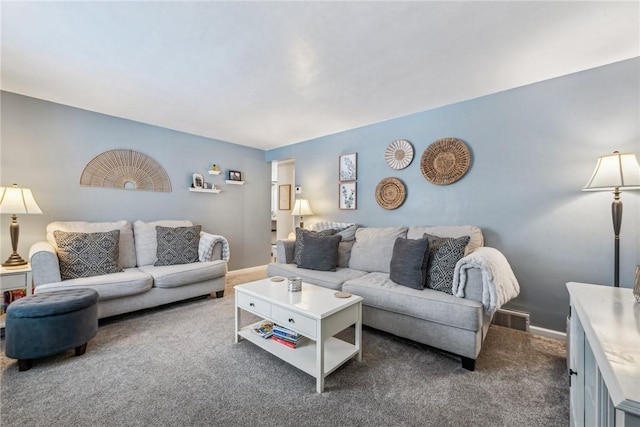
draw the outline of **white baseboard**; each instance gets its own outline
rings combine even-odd
[[[548,329],[543,328],[534,326],[530,326],[529,332],[533,334],[562,341],[566,341],[566,333]]]

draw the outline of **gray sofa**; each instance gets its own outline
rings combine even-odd
[[[47,226],[47,241],[38,242],[31,247],[29,254],[36,294],[63,289],[92,288],[98,292],[98,319],[214,293],[221,298],[225,288],[228,253],[228,243],[223,237],[201,232],[198,250],[198,261],[186,264],[155,266],[157,246],[155,226],[172,227],[188,227],[193,225],[189,220],[168,220],[151,222],[136,221],[132,223],[128,221],[106,222],[53,222]],[[56,230],[85,233],[107,232],[120,229],[118,245],[118,264],[124,271],[114,273],[62,280],[55,240],[53,234]]]
[[[295,240],[282,240],[277,242],[277,261],[268,265],[268,276],[299,276],[306,282],[333,289],[348,292],[363,297],[363,324],[384,331],[461,356],[462,366],[469,370],[475,370],[475,362],[492,319],[493,313],[488,313],[483,303],[483,275],[480,268],[465,269],[466,280],[463,298],[448,293],[427,288],[420,290],[397,284],[389,279],[390,265],[395,238],[419,239],[426,233],[436,236],[457,238],[470,235],[469,243],[464,249],[465,258],[483,245],[483,237],[480,229],[474,226],[430,227],[413,226],[384,228],[364,227],[352,227],[342,231],[342,241],[339,247],[339,259],[336,271],[319,271],[297,267],[293,264]]]

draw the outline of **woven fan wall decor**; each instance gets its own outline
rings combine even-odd
[[[116,149],[101,153],[92,159],[83,169],[80,179],[80,185],[94,187],[107,187],[123,189],[152,191],[159,192],[172,192],[169,176],[161,165],[154,159],[142,153],[128,149]]]

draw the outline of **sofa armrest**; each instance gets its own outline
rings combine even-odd
[[[279,263],[288,264],[293,263],[294,255],[294,248],[295,240],[278,240],[276,243],[276,262]]]
[[[198,250],[199,254],[199,260],[202,262],[212,261],[217,260],[228,260],[229,252],[227,239],[221,236],[205,232],[201,232],[199,246]],[[224,257],[226,251],[226,259]]]
[[[463,298],[480,302],[482,302],[483,287],[483,283],[482,272],[480,268],[475,267],[467,270],[467,280],[464,294]]]
[[[45,241],[38,242],[31,246],[29,253],[30,264],[32,271],[33,282],[36,287],[43,284],[57,282],[61,282],[61,278],[59,262],[55,248],[49,243]]]

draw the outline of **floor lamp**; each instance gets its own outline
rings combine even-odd
[[[300,228],[304,228],[303,217],[309,215],[314,215],[313,211],[311,210],[309,202],[307,199],[300,198],[295,200],[295,203],[291,213],[292,216],[300,216]]]
[[[17,221],[17,214],[42,214],[42,212],[34,199],[30,189],[18,187],[16,183],[10,187],[0,187],[0,214],[12,214],[12,221],[10,225],[10,235],[12,247],[12,253],[6,261],[1,265],[4,267],[20,267],[29,264],[17,252],[19,236],[19,225]]]
[[[582,190],[585,191],[613,191],[614,199],[611,206],[614,234],[614,286],[619,288],[619,253],[620,233],[622,218],[623,206],[620,197],[621,190],[640,190],[640,166],[634,153],[620,153],[614,150],[613,154],[605,155],[598,158],[596,166],[590,179]]]

